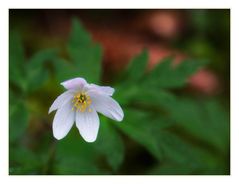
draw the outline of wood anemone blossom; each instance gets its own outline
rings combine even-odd
[[[111,97],[114,93],[114,89],[110,87],[106,86],[100,86],[93,84],[88,84],[85,79],[81,78],[74,78],[61,83],[61,84],[68,90],[59,96],[58,96],[49,109],[49,113],[57,109],[53,122],[53,134],[55,138],[59,140],[65,137],[68,133],[72,127],[75,121],[80,134],[86,142],[93,142],[96,140],[99,128],[99,118],[97,112],[98,112],[114,120],[118,121],[122,121],[124,114],[122,109],[118,103]]]

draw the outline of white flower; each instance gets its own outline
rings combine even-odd
[[[118,103],[111,97],[114,93],[114,89],[110,87],[103,86],[99,86],[94,84],[89,84],[82,78],[74,78],[61,83],[67,90],[66,92],[57,97],[57,98],[51,106],[49,110],[49,113],[57,109],[53,122],[53,134],[55,138],[59,140],[65,137],[68,133],[72,127],[75,121],[79,132],[86,142],[94,142],[97,137],[99,126],[99,118],[97,112],[98,112],[114,120],[118,121],[122,121],[124,115],[122,110]]]

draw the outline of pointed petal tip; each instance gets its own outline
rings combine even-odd
[[[121,122],[123,120],[124,116],[124,114],[120,114],[117,116],[115,116],[115,120],[119,122]]]
[[[92,105],[95,109],[98,112],[111,119],[118,121],[122,121],[124,117],[124,115],[123,111],[118,102],[111,97],[107,95],[101,93],[97,93],[93,91],[91,91],[89,95],[91,96],[92,101]]]
[[[49,114],[54,111],[52,108],[49,108],[48,113]]]
[[[112,119],[112,117],[113,117],[114,120],[118,122],[121,122],[123,120],[124,116],[124,114],[122,108],[118,105],[119,106],[115,109],[116,111],[115,112],[117,113],[112,114],[112,111],[111,114],[113,116],[111,117],[108,117]]]
[[[122,116],[117,118],[116,121],[121,122],[123,120],[124,116],[123,114]]]

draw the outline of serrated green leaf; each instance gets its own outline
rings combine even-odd
[[[66,60],[58,58],[59,59],[54,60],[54,63],[56,71],[56,76],[59,82],[63,82],[64,81],[72,78],[79,77],[80,75],[79,71],[76,66],[72,63],[66,61]]]
[[[75,18],[72,22],[72,29],[67,47],[68,48],[68,52],[70,57],[73,62],[73,65],[78,72],[78,76],[85,77],[88,81],[92,82],[97,83],[100,81],[101,71],[102,49],[98,44],[94,44],[91,39],[90,35],[84,29],[80,22]],[[61,70],[65,70],[63,67]],[[68,71],[69,73],[72,71]]]
[[[173,58],[166,58],[158,64],[148,75],[144,81],[144,85],[148,87],[152,86],[160,88],[176,88],[183,87],[186,83],[189,77],[193,74],[199,69],[203,66],[205,65],[205,61],[187,60],[182,61],[181,63],[176,66],[173,66],[172,61],[173,63]]]
[[[161,106],[165,104],[166,103],[174,103],[172,102],[176,99],[174,95],[171,93],[165,90],[159,89],[148,89],[143,86],[139,85],[137,86],[132,86],[127,89],[128,90],[122,91],[118,91],[117,98],[118,99],[120,100],[121,104],[126,104],[133,103],[149,105],[154,106]]]
[[[71,47],[75,47],[76,48],[82,45],[86,46],[90,46],[91,44],[92,43],[90,34],[85,30],[83,26],[78,19],[79,18],[74,17],[72,20],[72,28],[69,39],[69,43],[68,43]]]
[[[200,101],[202,102],[198,102],[188,99],[182,99],[175,103],[171,103],[166,104],[172,118],[176,122],[194,136],[210,144],[220,150],[225,151],[229,145],[229,117],[221,107],[218,103],[212,101],[206,102]]]
[[[187,60],[183,60],[177,67],[176,65],[176,70],[177,74],[183,78],[187,78],[194,74],[195,72],[207,64],[207,61],[205,60],[199,60],[189,59],[185,59]]]
[[[132,82],[138,81],[142,78],[145,73],[146,67],[147,66],[148,54],[146,50],[145,50],[142,52],[137,56],[133,58],[128,67],[126,73],[127,77],[127,81]]]

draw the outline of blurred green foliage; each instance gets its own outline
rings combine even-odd
[[[166,58],[151,71],[146,71],[146,66],[148,59],[148,54],[146,50],[132,60],[119,81],[113,85],[116,89],[114,97],[122,106],[126,117],[120,124],[100,115],[101,124],[98,137],[95,143],[90,144],[83,141],[75,127],[70,132],[63,140],[59,141],[54,140],[51,130],[51,124],[54,115],[47,115],[48,108],[53,101],[64,90],[59,87],[59,83],[67,79],[77,77],[83,77],[90,82],[101,84],[101,74],[102,48],[97,44],[93,43],[89,34],[77,19],[73,19],[72,28],[69,39],[65,46],[68,56],[63,59],[59,53],[59,49],[50,49],[42,50],[27,58],[20,35],[14,31],[10,33],[9,97],[10,101],[9,108],[9,174],[226,174],[230,174],[229,155],[230,130],[229,125],[229,113],[215,97],[203,98],[181,94],[174,92],[185,87],[188,77],[207,64],[204,60],[193,59],[185,61],[176,66],[172,66],[173,58]],[[149,165],[137,168],[137,165],[143,164],[144,157],[150,157]],[[147,152],[141,156],[137,158],[137,150]]]
[[[72,29],[69,40],[66,47],[67,47],[67,51],[69,55],[70,61],[71,62],[65,62],[60,58],[55,62],[56,74],[59,81],[63,81],[70,78],[78,77],[79,73],[83,76],[90,82],[98,83],[100,78],[101,72],[101,65],[102,53],[101,48],[99,45],[92,42],[90,36],[84,29],[77,19],[73,19],[72,24]],[[61,69],[64,68],[64,70]]]

